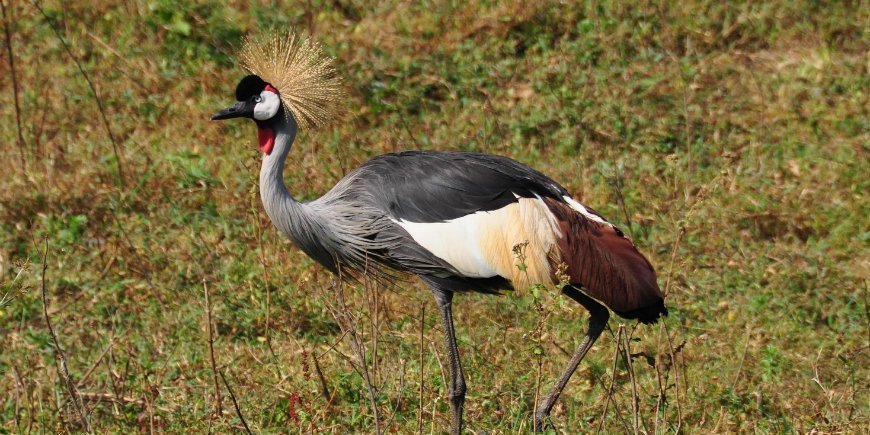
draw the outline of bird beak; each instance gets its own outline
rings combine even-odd
[[[211,117],[211,120],[222,120],[243,117],[252,117],[254,112],[254,105],[246,101],[239,101],[230,107],[217,112]]]

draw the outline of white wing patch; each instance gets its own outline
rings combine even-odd
[[[596,222],[612,226],[611,224],[600,217],[590,212],[586,207],[569,196],[563,196],[563,200],[573,209],[577,211],[582,214],[586,218]]]
[[[489,278],[499,274],[491,268],[485,259],[478,244],[469,242],[475,240],[479,232],[492,218],[489,212],[478,212],[473,214],[443,222],[429,223],[419,223],[400,220],[395,222],[407,231],[415,241],[436,256],[451,265],[464,276],[474,278]]]
[[[558,225],[545,203],[539,198],[522,198],[500,209],[486,212],[478,212],[444,222],[421,223],[393,220],[408,232],[415,241],[434,255],[448,263],[464,276],[471,278],[485,278],[501,276],[512,281],[515,288],[526,288],[532,284],[551,283],[550,260],[557,256],[556,238],[561,237]],[[525,271],[517,267],[520,261],[514,251],[516,245],[523,245]]]

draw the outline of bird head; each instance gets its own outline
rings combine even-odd
[[[214,114],[211,120],[222,120],[241,117],[251,118],[257,121],[266,121],[278,114],[281,104],[278,90],[258,76],[254,75],[248,75],[241,80],[237,86],[235,94],[237,102],[231,106]]]
[[[291,31],[287,34],[275,33],[246,38],[239,54],[242,67],[252,73],[240,81],[236,89],[236,104],[214,114],[211,120],[220,120],[242,117],[252,118],[258,124],[260,149],[266,154],[270,154],[275,141],[275,129],[281,119],[277,114],[282,113],[290,123],[302,129],[313,129],[322,127],[336,119],[340,111],[338,106],[345,94],[332,57],[325,54],[317,42],[307,37],[298,35]]]
[[[266,154],[270,154],[274,146],[275,136],[274,130],[271,126],[273,120],[280,111],[282,103],[277,89],[256,75],[248,75],[239,82],[236,89],[236,103],[231,106],[216,113],[212,116],[211,120],[221,120],[244,117],[253,119],[258,124],[258,135],[260,150]]]

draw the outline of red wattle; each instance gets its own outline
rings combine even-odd
[[[258,127],[258,137],[259,147],[262,152],[268,155],[271,153],[274,146],[275,138],[275,134],[273,129],[266,127]]]

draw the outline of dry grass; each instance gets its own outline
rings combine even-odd
[[[552,2],[384,3],[373,5],[355,0],[279,2],[253,6],[245,2],[45,2],[43,7],[69,48],[69,53],[41,14],[27,2],[4,0],[18,89],[17,111],[5,47],[0,68],[0,157],[8,165],[0,193],[0,432],[76,431],[80,420],[57,371],[41,300],[40,271],[47,267],[47,311],[94,432],[245,430],[240,415],[253,432],[368,432],[374,429],[369,397],[374,395],[381,425],[388,432],[440,432],[449,421],[441,330],[428,293],[416,282],[392,290],[346,289],[344,319],[353,319],[353,338],[335,321],[331,277],[273,231],[257,200],[258,155],[249,124],[208,122],[210,114],[229,103],[242,72],[229,56],[247,32],[269,26],[309,28],[337,58],[351,93],[343,126],[299,137],[285,174],[292,191],[303,200],[322,194],[355,165],[381,152],[412,148],[477,150],[505,154],[537,167],[630,232],[657,268],[672,314],[660,327],[625,326],[621,348],[616,321],[585,360],[553,414],[556,431],[727,432],[866,432],[870,429],[868,293],[868,78],[867,7],[862,2],[819,6],[808,1],[729,5],[699,0],[682,5],[588,5]],[[470,430],[497,433],[529,432],[537,382],[546,391],[582,335],[586,313],[551,292],[530,289],[499,297],[459,295],[454,313],[469,387],[466,415]],[[211,365],[202,280],[208,281],[216,366]],[[215,415],[215,377],[222,377],[223,414]],[[107,123],[115,137],[126,183],[122,187]],[[27,170],[21,169],[17,121],[19,117]],[[360,355],[365,357],[370,385],[361,376]],[[48,241],[48,264],[42,264],[43,239]],[[71,55],[93,81],[93,92]],[[93,94],[100,95],[105,123]]]

